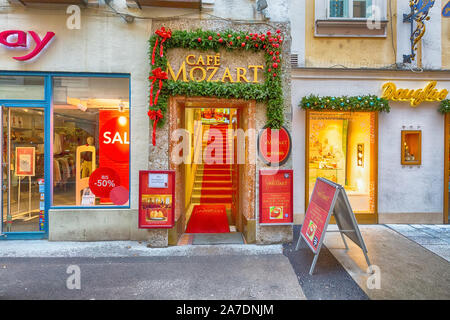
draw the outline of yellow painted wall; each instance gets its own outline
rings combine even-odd
[[[306,67],[328,67],[340,65],[351,68],[359,68],[363,67],[370,68],[381,68],[395,63],[395,56],[393,46],[396,46],[396,1],[392,1],[392,9],[393,19],[390,18],[390,11],[388,6],[387,11],[387,15],[389,22],[387,26],[387,38],[372,38],[368,37],[364,38],[332,37],[314,37],[315,15],[315,8],[314,1],[306,1],[306,35],[305,61]],[[391,34],[391,21],[393,24],[393,40]]]
[[[450,68],[450,18],[442,16],[442,65],[442,69],[445,69],[449,70]],[[448,0],[444,0],[446,1],[442,1],[442,4],[441,13],[443,8],[448,2]]]

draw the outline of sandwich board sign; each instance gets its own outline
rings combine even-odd
[[[311,198],[300,233],[296,248],[298,250],[301,240],[304,240],[315,255],[309,274],[312,275],[315,267],[324,238],[326,232],[340,232],[343,241],[347,250],[348,248],[344,235],[346,236],[362,249],[369,267],[371,265],[367,253],[367,249],[364,242],[344,188],[340,185],[323,178],[317,178]],[[327,231],[328,223],[333,213],[339,230]]]

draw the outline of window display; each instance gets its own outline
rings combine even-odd
[[[354,212],[359,213],[375,213],[375,168],[376,132],[375,128],[376,114],[372,112],[309,112],[308,162],[307,173],[308,200],[311,195],[317,177],[322,177],[344,186]]]
[[[54,77],[54,125],[53,158],[53,206],[71,206],[120,205],[127,205],[129,197],[129,148],[130,144],[129,125],[129,78],[123,78]]]
[[[401,165],[421,165],[421,130],[402,130],[401,135]]]

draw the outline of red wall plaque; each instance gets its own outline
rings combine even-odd
[[[333,200],[338,189],[327,183],[317,178],[311,199],[306,212],[304,221],[302,225],[301,233],[315,254],[317,252],[318,246],[321,242],[321,239],[324,235],[326,230],[323,230],[327,224],[328,215],[333,202]]]
[[[258,153],[260,158],[265,164],[270,165],[281,165],[285,163],[288,159],[291,151],[291,138],[289,133],[286,128],[282,127],[282,128],[278,130],[267,128],[262,129],[259,134],[258,139]],[[278,134],[278,137],[275,135]]]
[[[259,202],[260,224],[293,224],[293,170],[259,170]]]
[[[175,214],[175,171],[139,171],[139,228],[171,228],[174,226]]]

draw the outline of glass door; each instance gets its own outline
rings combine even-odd
[[[1,207],[2,227],[2,232],[19,232],[44,231],[44,172],[44,109],[36,107],[8,107],[2,106],[1,118],[2,124],[1,140],[2,186],[2,203]]]

